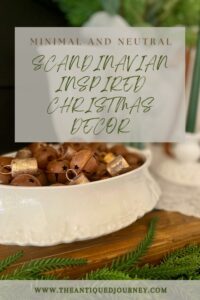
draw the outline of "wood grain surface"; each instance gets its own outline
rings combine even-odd
[[[23,258],[13,266],[10,270],[23,262],[38,258],[61,257],[70,257],[85,258],[89,261],[87,265],[56,271],[60,276],[67,275],[73,278],[78,278],[91,269],[95,269],[109,263],[112,259],[129,251],[134,248],[143,238],[146,232],[148,224],[151,218],[155,216],[159,218],[157,225],[156,235],[153,244],[146,255],[141,262],[141,264],[148,263],[146,262],[155,264],[159,262],[162,257],[171,251],[192,243],[200,243],[200,219],[186,216],[173,212],[159,211],[157,210],[149,213],[133,224],[119,231],[96,239],[59,245],[50,247],[25,247],[0,245],[0,259],[1,259],[19,250],[23,250],[24,254]]]

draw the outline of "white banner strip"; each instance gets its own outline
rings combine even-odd
[[[0,281],[0,299],[7,299],[11,300],[13,299],[28,300],[26,299],[37,300],[43,299],[52,300],[69,299],[73,300],[98,299],[134,299],[141,300],[151,299],[174,300],[199,299],[200,291],[200,281],[195,280],[191,281],[183,280],[172,281],[156,280],[151,281],[145,280],[119,281],[105,281],[71,280],[49,281],[45,280],[35,281],[8,281]]]

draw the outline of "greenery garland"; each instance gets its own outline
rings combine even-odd
[[[159,26],[163,27],[170,26],[186,26],[186,36],[188,45],[195,45],[197,36],[197,31],[192,27],[199,26],[200,18],[199,19],[200,11],[199,0],[91,0],[51,0],[58,5],[59,9],[63,12],[66,19],[71,26],[81,26],[95,13],[101,11],[106,11],[111,15],[118,13],[120,15],[132,26]]]
[[[175,251],[169,254],[163,259],[159,265],[151,265],[147,264],[143,266],[139,266],[138,263],[152,244],[155,233],[157,218],[153,218],[150,222],[148,230],[144,238],[137,247],[128,253],[113,260],[111,264],[85,274],[81,279],[96,280],[117,280],[156,279],[200,279],[200,245],[190,245],[184,248]],[[52,272],[55,270],[62,269],[68,267],[72,267],[86,264],[87,260],[82,258],[78,259],[72,258],[58,258],[38,259],[27,262],[16,268],[8,273],[7,268],[17,261],[23,256],[23,252],[21,251],[0,261],[0,280],[47,280],[68,279],[59,276]]]

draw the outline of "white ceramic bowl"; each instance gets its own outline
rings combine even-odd
[[[7,244],[47,246],[62,243],[68,243],[77,240],[83,240],[98,237],[118,230],[130,224],[143,215],[154,208],[160,196],[160,190],[157,184],[149,173],[148,169],[151,159],[150,151],[140,151],[131,149],[128,150],[137,152],[144,157],[145,163],[137,169],[119,176],[104,180],[75,186],[23,187],[17,187],[6,185],[0,185],[0,244]]]

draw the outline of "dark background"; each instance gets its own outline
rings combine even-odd
[[[20,144],[14,143],[14,27],[52,27],[67,26],[67,22],[62,14],[52,2],[48,0],[19,0],[15,1],[1,0],[0,13],[0,38],[1,36],[0,45],[0,153],[8,152],[23,146]]]

